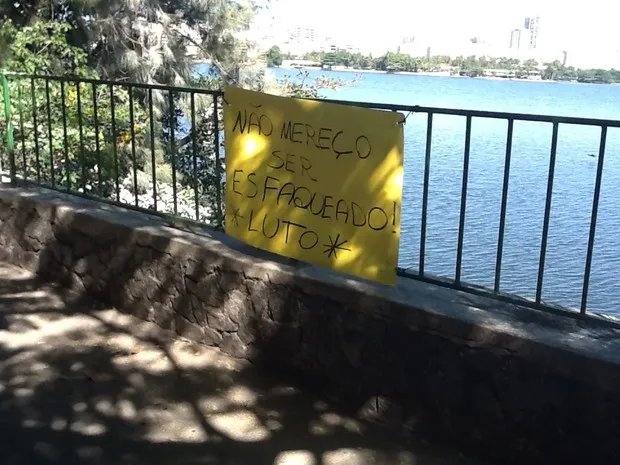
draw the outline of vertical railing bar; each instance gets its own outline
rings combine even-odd
[[[214,146],[216,164],[215,168],[216,196],[216,211],[218,216],[217,221],[217,226],[222,228],[223,224],[222,199],[221,184],[221,167],[219,133],[219,116],[218,99],[217,95],[213,95],[213,102]]]
[[[8,156],[10,180],[11,184],[15,185],[16,181],[15,164],[14,135],[12,119],[10,92],[9,84],[7,76],[2,73],[2,90],[4,105],[4,113],[6,125],[6,147]],[[0,173],[2,170],[2,165],[0,162]]]
[[[80,159],[82,180],[81,185],[83,194],[86,194],[86,169],[84,149],[83,132],[82,106],[81,101],[81,93],[80,82],[76,82],[77,110],[77,114],[79,134],[79,155]]]
[[[152,169],[152,181],[153,199],[153,203],[154,211],[158,212],[157,199],[157,180],[156,163],[155,140],[154,118],[153,101],[153,92],[152,88],[149,88],[148,95],[149,112],[150,130],[151,159]]]
[[[587,309],[587,302],[591,269],[591,265],[593,257],[593,251],[596,232],[596,227],[600,194],[602,182],[602,178],[606,145],[607,131],[607,126],[602,126],[600,139],[596,178],[593,199],[592,210],[586,260],[580,310],[581,314],[585,316]]]
[[[39,142],[38,126],[37,115],[37,105],[36,101],[35,80],[34,78],[31,78],[31,88],[32,106],[34,133],[35,162],[36,164],[36,175],[37,183],[40,183],[40,165]]]
[[[472,117],[469,114],[466,118],[466,127],[463,166],[460,214],[456,262],[455,279],[455,284],[460,284],[461,278],[462,259],[463,251],[464,235],[467,197],[468,177],[470,154]]]
[[[194,201],[195,205],[195,217],[196,221],[200,221],[199,206],[198,186],[197,163],[197,143],[196,120],[195,97],[195,93],[191,91],[190,95],[191,103],[191,120],[192,142],[192,152],[193,174]]]
[[[174,103],[174,96],[171,89],[168,94],[169,98],[169,115],[170,137],[171,159],[171,163],[173,191],[173,211],[176,216],[178,211],[177,206],[177,197],[176,174],[176,158],[175,127],[176,121]]]
[[[22,153],[23,171],[24,180],[28,180],[27,169],[27,161],[25,137],[24,127],[23,104],[23,98],[22,79],[18,79],[18,111],[19,115],[20,135],[22,149]]]
[[[557,122],[553,122],[553,128],[552,139],[549,166],[546,198],[545,207],[539,264],[536,292],[536,303],[539,304],[541,303],[544,274],[548,236],[552,199],[554,175],[556,161],[557,145],[559,125]]]
[[[45,79],[46,100],[47,116],[48,135],[49,143],[50,169],[51,183],[52,187],[55,187],[54,158],[53,153],[53,137],[52,126],[51,113],[50,90],[50,83],[49,79]]]
[[[432,135],[433,113],[428,112],[427,121],[426,147],[425,154],[425,163],[423,183],[423,192],[422,205],[421,224],[420,245],[419,268],[418,272],[420,276],[424,276],[425,270],[425,258],[426,238],[427,218],[428,200],[429,190],[430,168],[432,141]]]
[[[8,150],[11,126],[11,109],[9,97],[9,86],[7,77],[0,71],[0,93],[2,94],[4,111],[4,118],[6,126],[6,134],[0,142],[0,147],[4,150],[6,143],[6,148],[8,152]],[[0,153],[0,185],[2,182],[2,175],[4,168],[3,166],[2,153]]]
[[[505,158],[501,205],[498,239],[495,274],[494,292],[499,293],[500,289],[502,260],[503,256],[503,249],[508,193],[510,174],[510,169],[514,123],[514,119],[508,119],[508,123]]]
[[[131,143],[132,168],[133,172],[134,201],[136,207],[139,206],[137,172],[136,150],[135,139],[135,125],[134,112],[133,91],[133,87],[128,85],[129,101],[130,131]]]
[[[100,148],[99,133],[98,109],[97,88],[97,84],[93,82],[92,85],[93,107],[94,128],[95,138],[95,146],[97,161],[97,171],[98,193],[101,196],[103,196],[102,185],[102,161]]]
[[[116,201],[120,203],[120,196],[119,173],[118,159],[117,136],[116,130],[115,111],[115,105],[114,84],[109,84],[110,96],[111,125],[112,146],[113,148],[114,172],[115,186],[116,197]]]
[[[60,81],[61,97],[61,108],[63,124],[63,141],[64,151],[65,167],[66,187],[67,191],[71,191],[70,166],[68,140],[67,119],[66,110],[66,106],[65,85],[64,81]]]

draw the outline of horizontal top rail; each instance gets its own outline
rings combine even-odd
[[[544,115],[491,111],[459,109],[453,109],[415,105],[390,104],[369,102],[352,101],[336,99],[322,99],[316,98],[309,100],[314,100],[343,105],[374,109],[417,113],[484,118],[520,121],[541,122],[590,126],[620,128],[620,120],[615,120],[562,116]],[[159,84],[150,84],[78,77],[74,76],[35,75],[9,72],[4,72],[0,70],[0,74],[33,79],[70,82],[80,82],[103,85],[123,86],[137,88],[212,95],[222,97],[225,93],[221,90],[213,90],[202,88],[175,86],[171,86]]]
[[[178,86],[171,86],[159,84],[151,84],[100,79],[86,78],[75,76],[36,75],[8,72],[4,73],[0,70],[0,75],[14,76],[26,79],[45,80],[61,82],[86,83],[90,84],[139,88],[157,90],[203,94],[219,96],[223,95],[222,90],[213,90],[202,88],[197,88]]]
[[[581,125],[603,127],[620,127],[620,120],[614,120],[560,116],[490,111],[457,109],[452,109],[414,105],[386,104],[327,99],[312,99],[319,101],[345,105],[351,105],[366,108],[395,111],[402,111],[415,113],[434,114],[455,116],[459,116],[511,120],[556,123]]]

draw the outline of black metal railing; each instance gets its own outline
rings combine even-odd
[[[6,148],[5,165],[14,182],[35,184],[151,212],[172,215],[220,228],[223,217],[220,146],[221,106],[218,101],[222,96],[221,92],[207,89],[128,83],[96,79],[52,76],[29,76],[4,74],[2,78],[5,113],[4,126]]]
[[[620,121],[610,120],[437,108],[417,106],[326,100],[340,104],[426,115],[426,134],[421,204],[419,258],[417,269],[398,268],[399,275],[535,308],[580,316],[592,316],[588,311],[588,296],[608,128],[620,128]],[[220,228],[223,224],[223,184],[224,162],[221,152],[222,106],[223,94],[217,90],[131,83],[67,77],[7,75],[2,76],[5,117],[3,130],[6,149],[0,165],[15,183],[40,185],[148,212],[178,217]],[[559,131],[560,124],[600,127],[599,149],[579,312],[546,303],[542,300]],[[531,300],[501,291],[501,282],[514,128],[516,122],[551,123],[552,132],[535,298]],[[493,288],[462,282],[462,270],[473,120],[480,118],[507,121]],[[434,117],[441,116],[464,117],[465,133],[454,278],[431,276],[426,270],[427,222]]]

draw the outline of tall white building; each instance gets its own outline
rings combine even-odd
[[[299,43],[305,43],[309,42],[313,43],[315,39],[315,30],[312,28],[308,28],[296,27],[291,30],[291,41]]]
[[[521,29],[514,29],[511,31],[510,42],[510,49],[519,49],[521,45]]]
[[[526,17],[524,23],[524,29],[528,31],[529,33],[527,48],[531,50],[537,48],[538,46],[540,18],[539,16],[534,16],[530,17]]]
[[[284,51],[295,55],[303,55],[310,52],[315,51],[319,48],[317,42],[316,32],[314,28],[295,27],[289,30],[288,38],[283,45]]]

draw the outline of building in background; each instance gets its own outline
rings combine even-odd
[[[407,54],[412,56],[416,56],[419,46],[418,42],[414,36],[405,36],[401,38],[400,43],[398,47],[399,53]]]
[[[317,50],[318,51],[325,53],[335,52],[339,49],[337,45],[332,37],[325,37],[322,41],[321,39],[319,46]]]
[[[540,58],[537,56],[540,52],[539,40],[540,24],[540,16],[531,16],[525,18],[523,22],[523,27],[512,29],[510,32],[509,55],[515,58],[523,59],[528,58]]]
[[[533,16],[531,17],[526,17],[524,22],[524,26],[525,30],[529,31],[528,38],[527,48],[531,50],[536,49],[538,46],[540,18],[539,16]]]
[[[288,38],[281,47],[285,53],[289,53],[296,56],[302,56],[317,49],[317,36],[314,28],[294,27],[288,31]]]
[[[510,44],[510,49],[520,49],[521,39],[521,29],[515,29],[511,31]]]
[[[296,27],[291,30],[290,38],[292,42],[299,43],[314,43],[315,39],[315,32],[314,28],[308,28]]]

